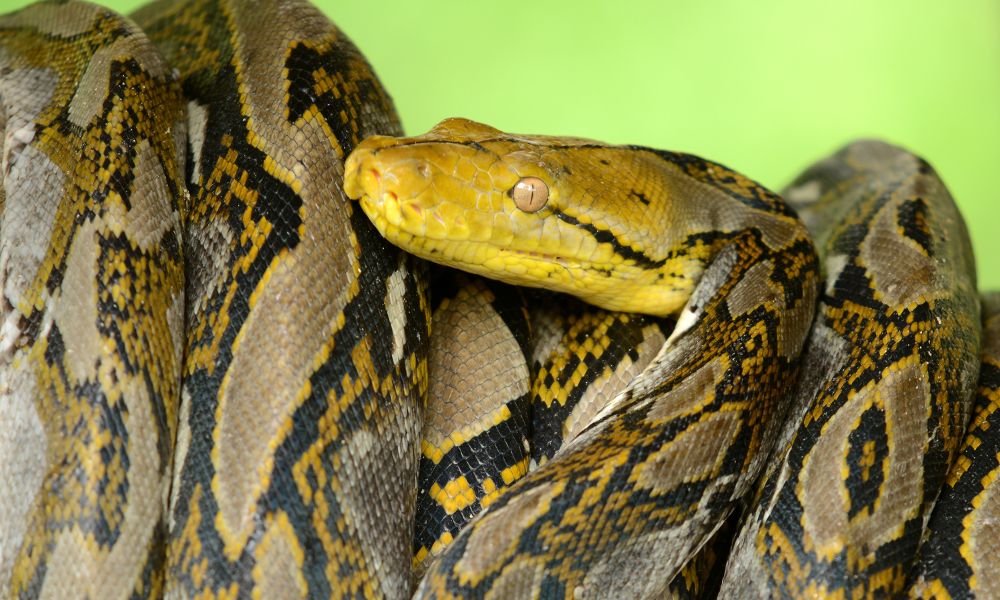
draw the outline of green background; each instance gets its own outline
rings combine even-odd
[[[1000,196],[996,183],[1000,173],[1000,4],[997,0],[763,1],[653,1],[583,2],[535,0],[484,2],[383,0],[379,2],[322,2],[318,3],[364,51],[393,97],[408,133],[421,133],[444,117],[464,115],[512,132],[565,134],[693,152],[735,168],[777,189],[810,163],[857,137],[880,137],[905,146],[929,159],[950,187],[971,229],[982,288],[1000,288]],[[126,12],[142,2],[107,2],[114,8]],[[6,2],[11,9],[27,2]]]

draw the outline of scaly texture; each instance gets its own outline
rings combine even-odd
[[[526,290],[526,296],[511,286],[445,269],[435,269],[439,275],[433,282],[435,308],[429,359],[430,387],[422,439],[423,446],[414,557],[419,576],[433,558],[441,554],[465,525],[530,470],[544,464],[577,434],[655,358],[670,332],[672,321],[638,314],[612,312],[549,292]]]
[[[511,282],[570,292],[597,307],[466,279],[440,305],[431,364],[447,364],[429,384],[425,349],[430,319],[422,267],[384,241],[340,189],[345,157],[367,135],[400,133],[390,101],[357,49],[311,6],[296,0],[162,0],[136,14],[159,50],[129,21],[87,3],[50,1],[0,19],[0,123],[5,129],[0,209],[0,594],[27,597],[202,597],[408,597],[415,583],[411,569],[434,560],[418,597],[691,597],[715,593],[739,504],[751,502],[722,587],[722,596],[878,596],[902,593],[909,573],[912,596],[989,596],[1000,587],[994,557],[996,340],[985,348],[977,418],[959,450],[976,370],[979,325],[965,229],[944,187],[924,161],[882,143],[856,143],[808,172],[789,191],[823,249],[828,280],[802,378],[787,402],[812,315],[819,268],[806,232],[780,198],[725,167],[688,155],[567,138],[513,136],[457,118],[416,139],[373,138],[348,161],[346,184],[386,237],[422,256]],[[420,402],[430,387],[432,403],[420,447]],[[930,506],[956,454],[942,497],[931,518]],[[909,569],[929,517],[920,563]],[[665,315],[679,317],[671,335]]]
[[[768,470],[732,551],[720,595],[724,597],[887,597],[902,593],[928,516],[963,434],[979,363],[979,312],[970,245],[962,219],[944,185],[926,162],[898,148],[879,142],[857,142],[804,172],[786,192],[787,200],[799,208],[825,258],[826,284],[796,390],[793,410],[779,439],[780,454]]]
[[[430,383],[421,440],[422,449],[414,543],[414,563],[418,577],[432,558],[440,554],[467,523],[498,496],[501,491],[527,473],[529,450],[529,367],[528,362],[530,331],[524,297],[517,288],[450,270],[438,269],[434,285],[433,335],[428,356]]]
[[[987,598],[1000,597],[1000,563],[998,559],[998,525],[1000,521],[1000,430],[1000,308],[1000,293],[994,292],[983,297],[983,340],[978,390],[974,401],[973,416],[958,456],[949,473],[927,526],[926,538],[921,545],[919,559],[911,579],[910,596],[926,598]]]
[[[733,502],[749,490],[769,449],[782,391],[791,385],[815,305],[819,267],[805,229],[777,196],[727,168],[692,156],[632,147],[615,147],[579,139],[514,136],[469,121],[451,119],[418,138],[369,138],[348,158],[345,185],[388,239],[423,257],[506,280],[568,291],[609,309],[668,314],[682,309],[676,330],[656,360],[554,458],[503,493],[445,551],[422,580],[416,596],[591,597],[613,589],[621,597],[662,595],[680,568],[730,512]],[[532,214],[515,206],[514,187],[530,177],[547,185],[547,203]]]
[[[81,2],[37,4],[0,19],[0,93],[4,131],[0,233],[0,503],[0,596],[116,598],[158,596],[162,590],[167,525],[166,514],[180,384],[184,310],[181,217],[184,123],[180,90],[161,57],[135,25],[109,11]]]
[[[672,329],[673,321],[640,314],[609,311],[569,298],[538,292],[530,296],[531,320],[535,334],[533,344],[531,407],[532,433],[530,442],[532,466],[544,464],[589,425],[595,417],[649,365],[662,348]]]
[[[411,592],[411,544],[419,453],[420,399],[427,386],[424,349],[429,319],[422,280],[408,257],[387,247],[341,191],[342,158],[365,136],[400,130],[391,102],[357,48],[316,9],[301,1],[169,0],[147,6],[135,17],[178,71],[188,103],[191,204],[186,225],[188,273],[187,344],[174,484],[167,589],[177,595],[235,597],[405,597]]]

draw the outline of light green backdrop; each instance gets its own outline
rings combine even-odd
[[[364,51],[395,100],[407,131],[418,134],[447,116],[466,116],[514,132],[566,134],[694,152],[736,168],[772,187],[781,187],[805,166],[853,138],[876,135],[922,154],[938,169],[958,201],[972,232],[982,288],[1000,288],[1000,73],[1000,3],[995,0],[841,0],[837,2],[781,0],[591,2],[540,0],[485,2],[385,0],[318,3]],[[118,1],[107,4],[124,12],[142,3]],[[0,5],[12,8],[27,2],[0,0]]]

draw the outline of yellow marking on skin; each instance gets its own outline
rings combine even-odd
[[[421,546],[414,555],[411,561],[411,568],[414,570],[418,570],[430,554],[430,552],[428,548]]]
[[[454,541],[453,535],[449,532],[445,531],[441,535],[432,545],[430,551],[431,555],[438,555],[440,552]]]
[[[259,600],[280,597],[288,598],[293,597],[305,598],[308,593],[308,586],[303,574],[305,555],[287,515],[283,510],[274,515],[268,515],[265,520],[264,534],[254,550],[256,560],[251,572],[254,582],[252,597]]]
[[[497,487],[492,478],[487,477],[483,480],[482,485],[485,494],[480,499],[480,506],[484,509],[494,502],[500,495],[500,491]]]
[[[507,421],[511,416],[510,409],[504,404],[489,413],[481,416],[475,421],[464,428],[451,431],[448,437],[444,438],[438,446],[422,438],[421,441],[421,453],[435,464],[439,464],[441,459],[454,448],[466,443],[493,427]]]
[[[423,456],[432,461],[435,465],[440,463],[446,451],[441,448],[430,443],[422,438],[421,441],[421,451]],[[448,443],[450,449],[450,440]]]
[[[911,588],[910,592],[918,597],[923,598],[939,600],[951,600],[952,596],[947,589],[939,579],[935,579],[930,581],[919,581]],[[974,586],[969,585],[972,590]],[[974,579],[974,575],[971,577]]]
[[[526,457],[513,465],[502,470],[501,473],[501,477],[506,485],[510,485],[514,482],[518,480],[526,474],[528,470],[529,458]]]
[[[432,499],[445,509],[446,514],[450,515],[470,506],[476,501],[476,495],[468,481],[463,475],[455,479],[448,481],[443,488],[438,484],[434,483],[429,492]]]

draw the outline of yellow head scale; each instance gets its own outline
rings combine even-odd
[[[447,119],[423,136],[404,138],[376,136],[361,143],[347,160],[344,187],[348,197],[356,198],[382,235],[395,245],[426,259],[511,283],[567,292],[604,308],[662,315],[676,312],[682,306],[702,269],[702,260],[688,251],[670,252],[685,239],[688,227],[677,227],[677,209],[670,200],[674,194],[664,177],[662,162],[653,152],[629,147],[613,146],[576,138],[513,135],[464,119]]]

